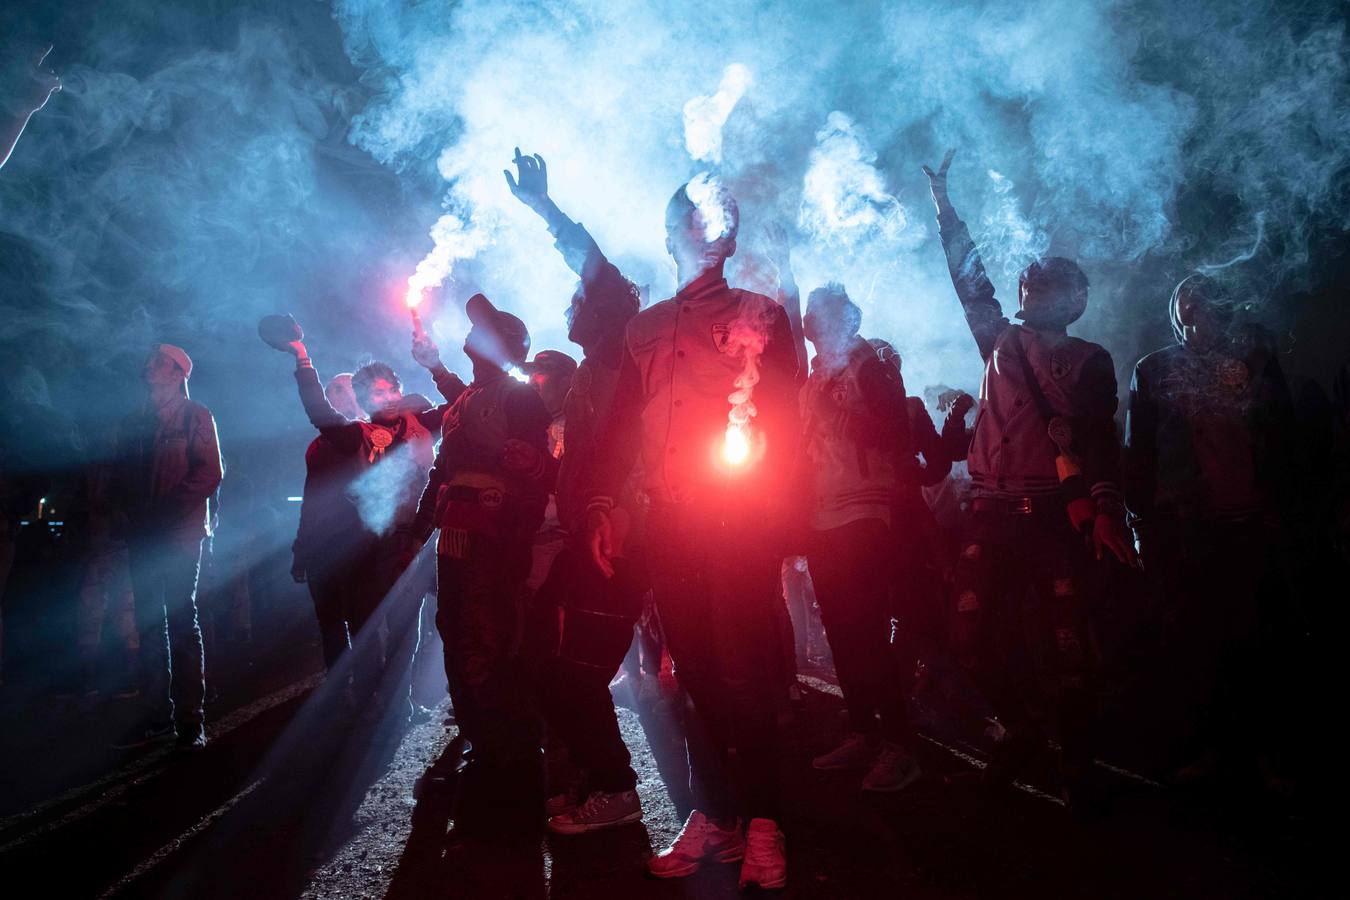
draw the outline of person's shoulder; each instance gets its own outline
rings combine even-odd
[[[1175,343],[1146,354],[1137,361],[1134,367],[1134,371],[1149,374],[1171,366],[1188,352],[1181,344]]]
[[[203,404],[195,400],[189,398],[184,401],[185,407],[189,415],[195,419],[204,420],[210,419],[213,420],[213,415],[210,409]]]

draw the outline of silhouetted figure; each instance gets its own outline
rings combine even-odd
[[[1038,260],[1021,272],[1018,326],[1005,318],[966,225],[960,220],[947,195],[946,174],[953,154],[949,152],[937,173],[925,167],[937,209],[941,237],[954,287],[986,368],[981,393],[982,406],[968,460],[972,484],[972,506],[956,572],[955,648],[959,661],[970,669],[1009,732],[983,777],[989,788],[1009,784],[1045,740],[1031,681],[1009,666],[1003,647],[1021,644],[1026,630],[1024,596],[1029,588],[1038,594],[1036,631],[1045,637],[1050,656],[1049,686],[1061,747],[1068,802],[1082,813],[1091,809],[1096,703],[1093,652],[1086,625],[1090,591],[1083,540],[1089,534],[1100,559],[1104,551],[1132,563],[1134,550],[1127,540],[1119,484],[1119,453],[1113,417],[1118,402],[1112,357],[1101,346],[1067,335],[1066,328],[1086,309],[1088,281],[1075,262],[1055,256]]]
[[[117,503],[126,516],[127,538],[139,636],[140,686],[149,726],[134,744],[175,735],[181,747],[198,750],[206,745],[203,704],[205,693],[204,652],[196,602],[203,543],[214,527],[212,504],[224,474],[214,419],[207,407],[189,399],[187,385],[193,362],[180,347],[160,343],[147,361],[142,373],[150,394],[142,410],[124,421],[118,435]]]
[[[696,806],[674,844],[651,859],[649,869],[660,878],[690,875],[705,862],[744,859],[740,882],[770,888],[787,883],[783,836],[778,826],[776,699],[780,691],[775,613],[781,560],[787,551],[785,529],[798,523],[791,469],[799,434],[795,400],[797,361],[787,314],[766,296],[729,288],[723,275],[725,261],[735,252],[738,218],[735,202],[717,180],[702,175],[677,191],[666,209],[667,244],[676,262],[680,287],[675,297],[642,310],[628,325],[613,405],[599,441],[586,525],[596,566],[612,577],[624,522],[612,512],[640,455],[644,490],[651,501],[645,546],[657,607],[679,679],[694,705],[687,738]],[[747,358],[758,365],[753,401],[758,412],[747,433],[729,431],[730,397],[747,371]],[[728,770],[730,747],[736,749],[736,774]],[[749,816],[748,835],[742,836],[739,815]]]

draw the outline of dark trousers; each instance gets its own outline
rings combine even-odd
[[[470,741],[478,758],[510,759],[538,751],[538,724],[530,703],[523,670],[516,645],[519,604],[531,566],[530,542],[488,538],[474,533],[470,538],[465,558],[437,555],[437,628],[443,643],[447,680],[461,734]]]
[[[203,724],[205,687],[204,650],[195,599],[204,537],[198,532],[176,533],[170,532],[143,536],[130,542],[129,557],[140,646],[139,655],[141,690],[148,718],[156,724],[172,722],[191,728]]]
[[[692,715],[686,716],[686,743],[695,805],[717,821],[737,816],[778,819],[779,787],[776,702],[781,686],[777,673],[778,633],[773,604],[779,603],[779,573],[782,555],[747,538],[748,528],[729,528],[715,521],[699,520],[668,510],[654,509],[648,522],[647,557],[655,600],[677,677],[692,705]],[[735,748],[735,772],[730,771],[728,750]]]
[[[890,527],[881,519],[863,519],[832,529],[813,532],[813,549],[808,558],[820,610],[853,731],[904,743],[910,738],[905,697],[898,659],[891,646],[891,578],[894,548]]]
[[[1003,723],[1014,731],[1037,731],[1049,720],[1057,720],[1066,763],[1076,767],[1092,763],[1096,705],[1094,678],[1095,661],[1086,616],[1088,599],[1082,576],[1087,557],[1083,538],[1073,530],[1063,510],[1053,507],[1041,512],[1025,515],[995,511],[974,511],[968,520],[955,573],[956,607],[953,628],[953,649],[960,663],[967,668]]]
[[[1251,709],[1273,710],[1275,705],[1267,689],[1274,680],[1265,668],[1271,655],[1261,636],[1275,632],[1262,602],[1273,598],[1279,579],[1272,563],[1278,536],[1275,530],[1257,522],[1196,521],[1160,516],[1139,529],[1144,563],[1162,598],[1164,655],[1188,721],[1194,729],[1191,751],[1230,749],[1245,745],[1263,751],[1269,734],[1260,734]],[[1257,718],[1269,722],[1269,712]]]
[[[349,648],[346,611],[348,604],[348,578],[344,571],[316,571],[312,569],[308,573],[307,584],[313,603],[320,634],[323,657],[326,669],[332,671],[342,653]]]
[[[621,736],[609,686],[632,641],[634,625],[641,613],[645,583],[632,559],[615,559],[615,576],[607,579],[596,569],[586,550],[568,546],[554,559],[548,574],[532,601],[526,638],[536,696],[545,724],[567,749],[570,762],[586,773],[586,791],[619,792],[634,789],[637,781],[628,749]]]

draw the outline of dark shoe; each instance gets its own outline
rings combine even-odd
[[[204,749],[207,745],[207,738],[204,726],[199,725],[180,725],[177,730],[176,749],[185,752],[196,752]]]
[[[982,790],[988,793],[998,793],[1010,787],[1044,745],[1044,741],[1041,735],[1009,731],[997,745],[986,768],[981,772],[980,783]]]
[[[123,750],[135,749],[158,743],[165,742],[175,737],[176,732],[172,724],[147,728],[141,731],[135,732],[124,739],[112,744],[112,749]]]

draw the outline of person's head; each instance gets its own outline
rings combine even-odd
[[[529,383],[539,394],[550,414],[556,416],[562,413],[564,401],[578,367],[576,361],[570,356],[560,351],[544,350],[536,353],[533,359],[522,367],[529,378]]]
[[[1081,268],[1074,261],[1061,257],[1044,257],[1033,262],[1023,270],[1019,278],[1019,311],[1016,316],[1032,328],[1047,330],[1062,330],[1079,318],[1086,309],[1089,283]]]
[[[868,340],[868,344],[876,351],[878,358],[882,363],[892,366],[897,373],[902,373],[902,358],[894,346],[884,339],[873,338]]]
[[[401,411],[402,392],[400,379],[392,368],[386,363],[373,361],[359,367],[352,376],[351,385],[357,404],[373,422],[387,422],[397,419]]]
[[[364,419],[366,415],[356,398],[353,386],[353,373],[339,373],[331,378],[325,388],[325,395],[329,403],[335,411],[349,419],[353,420]]]
[[[503,370],[510,366],[521,366],[524,362],[530,346],[530,338],[527,328],[518,317],[498,309],[483,294],[476,294],[466,303],[466,314],[472,325],[464,343],[464,352],[475,365],[485,364]]]
[[[1234,317],[1234,305],[1228,293],[1217,280],[1202,274],[1194,274],[1182,280],[1173,291],[1169,305],[1169,314],[1174,335],[1178,341],[1195,350],[1208,350],[1229,339]]]
[[[681,284],[686,284],[707,270],[721,265],[735,253],[739,222],[739,212],[735,200],[716,177],[701,173],[677,190],[668,203],[665,214],[666,248],[676,262]]]
[[[861,309],[851,301],[842,283],[832,282],[813,290],[809,295],[803,320],[805,337],[811,341],[818,353],[828,356],[836,355],[844,351],[853,337],[857,336],[861,323]]]
[[[640,305],[638,288],[626,279],[622,279],[623,291],[596,292],[597,296],[587,296],[583,283],[578,282],[571,299],[566,315],[568,326],[568,339],[582,347],[586,353],[592,352],[598,342],[609,330],[616,319],[626,321],[638,312]]]
[[[192,369],[192,362],[185,351],[173,345],[165,344],[157,344],[143,365],[142,376],[146,384],[153,391],[167,391],[176,389],[186,395],[186,384]]]

